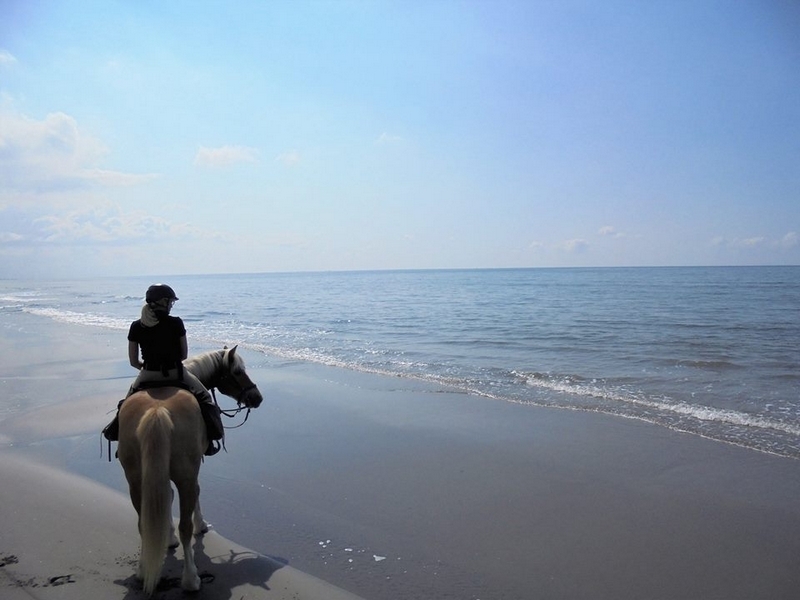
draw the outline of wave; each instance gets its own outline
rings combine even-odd
[[[617,405],[608,407],[613,414],[624,407],[653,409],[657,411],[695,419],[700,421],[772,430],[800,437],[800,426],[771,419],[766,417],[733,410],[695,404],[690,404],[663,396],[659,398],[653,397],[643,397],[638,394],[615,389],[603,386],[595,379],[588,380],[574,375],[556,376],[540,373],[525,374],[514,372],[517,376],[522,378],[527,385],[577,397],[598,399],[602,401],[609,401]]]
[[[678,360],[673,363],[677,366],[686,366],[694,368],[710,370],[715,371],[741,368],[740,365],[730,361],[724,360]]]
[[[79,325],[100,327],[118,330],[127,330],[130,325],[130,320],[127,320],[103,315],[88,313],[80,313],[66,310],[50,308],[38,308],[33,307],[22,309],[27,313],[46,317],[54,320],[60,322]]]
[[[0,302],[14,304],[21,304],[34,302],[38,300],[38,297],[32,296],[15,295],[17,296],[0,296]]]
[[[462,366],[456,362],[431,362],[450,360],[432,355],[377,348],[363,341],[353,345],[349,339],[321,342],[328,332],[321,330],[301,330],[279,328],[263,323],[243,323],[232,319],[221,322],[211,318],[192,327],[192,340],[214,346],[238,343],[244,348],[266,355],[289,361],[309,362],[326,366],[424,382],[468,394],[519,404],[591,411],[646,421],[673,429],[768,452],[800,458],[800,426],[790,414],[785,422],[767,414],[756,414],[686,402],[650,391],[646,394],[636,388],[641,382],[635,377],[618,377],[610,380],[569,373],[529,372],[491,367]],[[17,305],[17,310],[65,323],[126,331],[132,318],[38,306],[33,297],[26,301]],[[696,360],[671,363],[709,370],[723,370],[740,368],[728,360]],[[210,311],[193,315],[211,316]],[[218,311],[214,316],[227,315]]]

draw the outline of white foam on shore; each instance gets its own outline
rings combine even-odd
[[[60,322],[79,325],[100,327],[117,330],[128,330],[131,321],[107,316],[89,313],[80,313],[66,310],[62,310],[50,308],[27,308],[23,311],[31,314],[46,317]]]
[[[636,406],[663,411],[703,421],[778,431],[800,437],[800,427],[774,420],[733,410],[699,405],[691,405],[665,397],[658,399],[643,398],[633,394],[624,394],[592,384],[576,384],[563,380],[549,380],[534,376],[519,375],[524,377],[526,384],[532,387],[539,387],[562,393],[611,401],[625,405]]]
[[[637,419],[681,431],[764,451],[797,457],[796,440],[800,438],[800,425],[735,410],[686,403],[667,397],[647,397],[621,389],[611,388],[598,384],[596,380],[583,380],[578,377],[511,371],[510,375],[528,387],[555,393],[542,400],[518,397],[515,393],[487,387],[484,383],[435,373],[425,373],[423,364],[410,362],[397,370],[398,362],[386,368],[331,356],[316,349],[283,347],[235,338],[248,336],[248,328],[240,325],[240,331],[226,329],[228,324],[221,327],[199,328],[194,337],[212,346],[237,343],[243,347],[272,357],[385,376],[419,381],[446,387],[455,391],[508,402],[553,408],[588,410],[621,417]],[[131,320],[93,313],[81,313],[62,309],[21,306],[21,311],[65,323],[123,331],[128,329]],[[8,300],[23,301],[18,296]]]

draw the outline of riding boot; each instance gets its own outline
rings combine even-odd
[[[211,456],[216,454],[220,449],[220,444],[216,441],[224,438],[224,428],[221,418],[219,408],[208,395],[206,401],[198,396],[198,401],[205,424],[206,424],[207,436],[209,443],[204,455]]]
[[[119,411],[125,398],[118,403],[117,412],[114,418],[102,431],[103,436],[110,441],[118,441],[119,437]]]

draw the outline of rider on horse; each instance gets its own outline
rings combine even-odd
[[[140,370],[126,397],[143,388],[158,386],[177,386],[186,388],[196,396],[206,425],[209,444],[205,454],[209,456],[218,453],[220,446],[215,441],[223,438],[224,432],[219,410],[208,391],[192,373],[184,369],[182,361],[187,358],[188,350],[185,327],[181,318],[169,315],[172,306],[178,299],[171,287],[165,284],[155,284],[148,288],[140,319],[131,324],[128,335],[130,365]],[[113,441],[118,440],[118,415],[103,431],[106,438]]]

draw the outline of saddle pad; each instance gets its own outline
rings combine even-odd
[[[192,391],[188,385],[188,384],[181,380],[156,380],[152,381],[141,382],[137,387],[136,390],[144,390],[165,387],[176,387],[184,389],[191,392]]]

